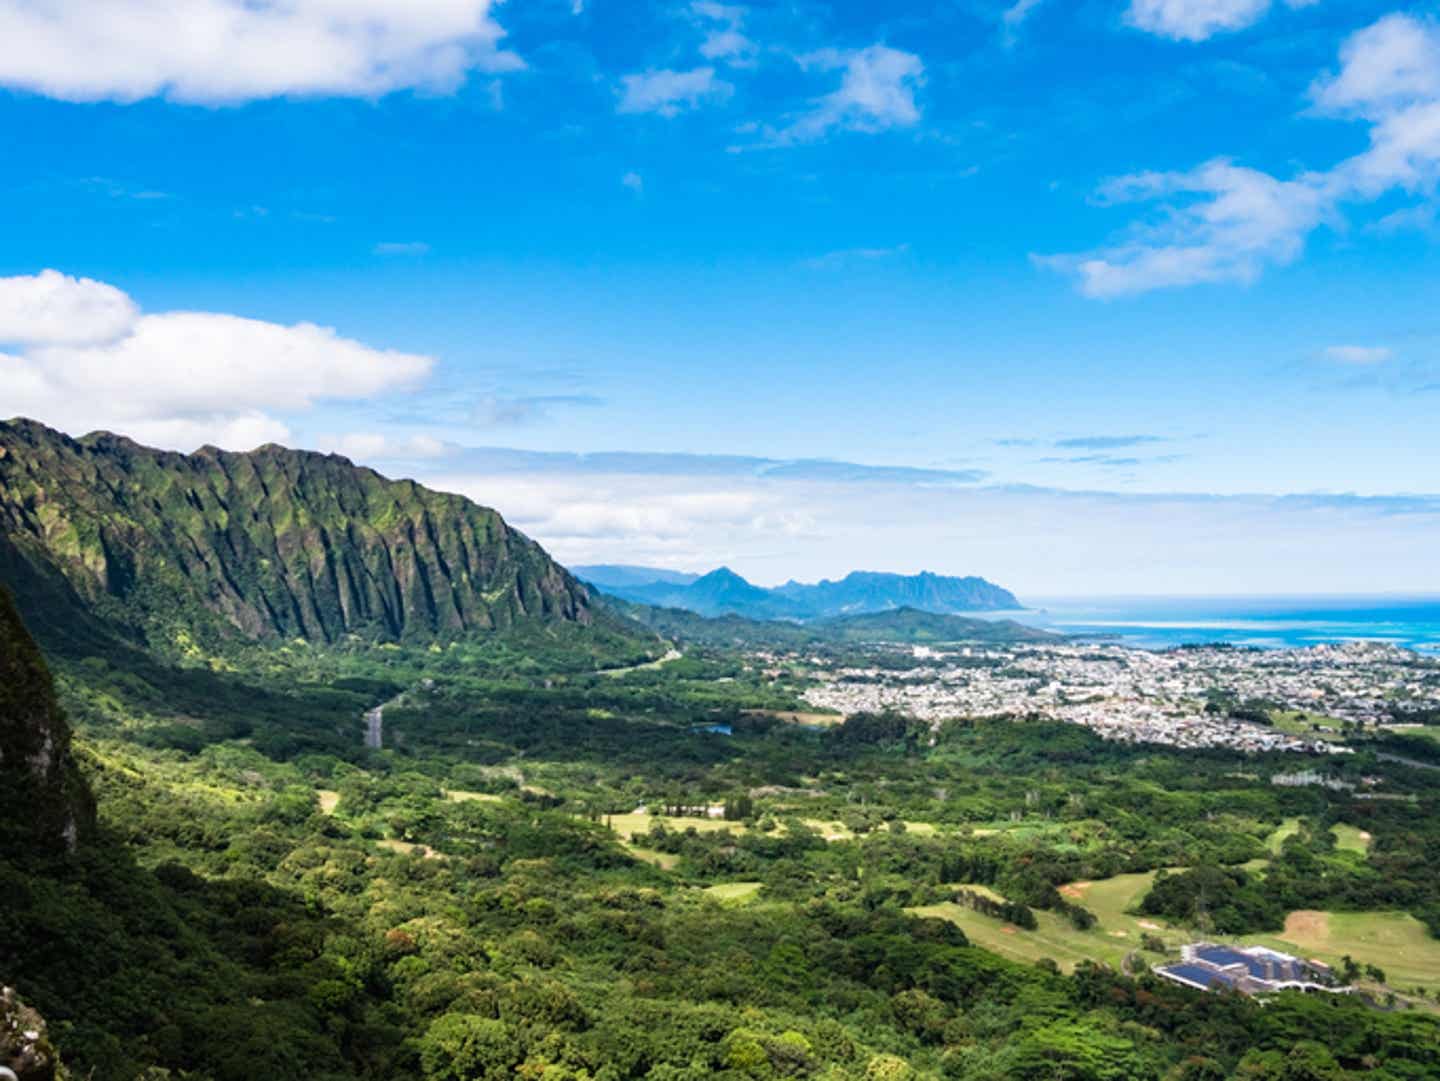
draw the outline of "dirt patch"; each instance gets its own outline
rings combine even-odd
[[[1123,938],[1127,938],[1127,932],[1118,930],[1110,932],[1110,937]]]
[[[1017,929],[1011,925],[1006,925],[1001,928],[1002,933],[1011,935],[1018,934]]]
[[[1077,900],[1084,899],[1086,892],[1094,884],[1089,881],[1080,881],[1060,886],[1058,891],[1064,896],[1071,899]]]
[[[1160,925],[1152,921],[1145,920],[1138,921],[1138,926],[1147,930],[1158,931],[1162,929]]]
[[[1300,910],[1289,913],[1286,920],[1284,935],[1287,939],[1308,944],[1326,942],[1329,937],[1329,913],[1321,911]]]
[[[1373,840],[1372,834],[1367,831],[1362,831],[1358,834],[1360,839],[1367,844]]]

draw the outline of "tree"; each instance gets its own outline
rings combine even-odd
[[[427,1081],[508,1081],[521,1057],[519,1044],[510,1028],[501,1021],[469,1014],[450,1013],[442,1016],[430,1025],[421,1041],[420,1050],[422,1067]]]

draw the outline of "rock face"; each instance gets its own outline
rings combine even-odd
[[[8,856],[13,850],[23,856],[37,846],[72,849],[94,825],[94,809],[90,794],[71,757],[69,727],[56,701],[52,679],[40,652],[26,630],[7,592],[0,588],[0,847]]]
[[[590,599],[585,587],[494,512],[459,496],[437,493],[410,481],[390,481],[343,458],[268,445],[244,454],[205,448],[189,456],[146,448],[120,436],[98,432],[77,441],[30,420],[0,422],[0,535],[9,539],[11,570],[0,558],[0,571],[55,595],[71,591],[95,614],[133,639],[151,642],[177,631],[332,641],[351,632],[405,640],[503,628],[522,620],[590,622]],[[35,606],[20,583],[13,581],[29,619]]]
[[[44,1020],[38,1013],[21,1002],[12,988],[6,987],[0,990],[0,1065],[12,1071],[19,1081],[63,1081],[68,1075],[60,1065],[55,1052],[49,1041]]]

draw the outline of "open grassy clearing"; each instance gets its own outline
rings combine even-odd
[[[1304,739],[1320,739],[1329,742],[1344,742],[1342,727],[1344,722],[1336,718],[1300,711],[1277,710],[1270,713],[1272,727],[1278,731]]]
[[[436,851],[425,845],[390,839],[376,841],[376,846],[388,851],[403,855],[419,854],[426,859],[447,859],[445,855]]]
[[[1065,920],[1047,911],[1036,911],[1038,926],[1035,931],[1026,931],[953,902],[943,903],[909,909],[913,915],[943,918],[958,925],[974,944],[1015,961],[1031,964],[1044,958],[1052,959],[1066,972],[1072,971],[1077,964],[1085,960],[1101,961],[1118,967],[1125,955],[1139,945],[1116,938],[1107,939],[1096,931],[1078,932]]]
[[[1285,841],[1299,832],[1301,827],[1301,821],[1298,817],[1286,819],[1267,839],[1266,844],[1270,851],[1278,854],[1281,850]]]
[[[323,814],[333,815],[342,797],[339,792],[332,790],[319,789],[317,793],[320,809]]]
[[[628,840],[648,834],[654,825],[662,823],[667,830],[682,832],[693,827],[698,832],[717,832],[728,830],[738,833],[746,831],[748,827],[742,822],[730,821],[719,818],[654,816],[647,813],[627,813],[606,816],[605,823],[623,839]]]
[[[492,794],[460,790],[446,790],[444,796],[447,801],[459,803],[475,801],[501,803],[502,797]]]
[[[629,673],[659,669],[672,662],[681,659],[683,653],[672,648],[662,657],[650,662],[619,668],[601,670],[595,674],[613,678],[623,676]]]
[[[745,709],[742,713],[753,716],[763,716],[801,725],[816,726],[835,726],[845,722],[845,716],[837,713],[828,713],[757,709]]]
[[[852,840],[859,836],[839,821],[808,818],[802,820],[804,825],[817,832],[827,841],[845,841]],[[905,831],[918,836],[934,836],[939,832],[938,827],[931,823],[904,820]],[[881,825],[871,832],[882,833],[886,831],[887,826]]]
[[[912,909],[916,915],[941,917],[957,924],[975,944],[1011,959],[1031,963],[1049,957],[1067,972],[1083,960],[1096,960],[1118,967],[1126,954],[1140,949],[1142,935],[1148,933],[1158,936],[1174,947],[1189,939],[1187,935],[1155,921],[1130,915],[1125,911],[1148,892],[1156,872],[1123,875],[1095,882],[1078,882],[1062,887],[1062,894],[1096,914],[1098,925],[1087,931],[1076,930],[1067,919],[1049,911],[1035,910],[1038,928],[1030,932],[952,902]],[[956,886],[996,899],[1003,899],[995,891],[979,885]],[[1147,961],[1160,961],[1159,954],[1146,954]]]
[[[957,924],[975,944],[1012,959],[1032,963],[1048,956],[1068,972],[1081,960],[1092,960],[1118,966],[1128,952],[1140,949],[1141,936],[1149,932],[1173,948],[1198,939],[1191,931],[1128,913],[1151,887],[1155,871],[1090,882],[1076,882],[1060,888],[1067,899],[1085,906],[1097,916],[1097,926],[1081,932],[1055,913],[1036,910],[1037,929],[1029,932],[951,901],[910,910],[916,915],[941,917]],[[1400,989],[1440,986],[1440,940],[1431,937],[1423,924],[1405,912],[1356,913],[1292,911],[1282,933],[1241,936],[1241,943],[1257,944],[1338,966],[1345,954],[1362,964],[1373,964],[1385,971],[1389,984]],[[998,900],[1000,895],[982,886],[956,885]],[[1147,964],[1162,961],[1161,955],[1144,953]]]
[[[636,859],[658,867],[663,870],[672,870],[679,864],[680,858],[679,854],[667,853],[634,845],[629,843],[624,843],[623,847]]]
[[[753,900],[763,887],[761,882],[736,882],[718,884],[704,889],[703,892],[708,896],[724,903],[735,904],[743,904]]]
[[[1338,850],[1364,854],[1368,852],[1372,839],[1371,834],[1352,825],[1342,823],[1334,826],[1332,830],[1336,838],[1336,842]]]

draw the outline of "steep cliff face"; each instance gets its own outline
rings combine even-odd
[[[8,537],[28,581],[54,583],[57,573],[94,613],[142,640],[177,629],[235,631],[250,637],[301,637],[330,641],[352,632],[410,639],[503,628],[528,619],[589,623],[592,608],[585,588],[494,511],[407,481],[390,481],[343,458],[268,446],[243,454],[205,448],[191,455],[156,451],[104,432],[74,440],[33,421],[0,422],[0,533]]]
[[[71,756],[69,727],[56,701],[52,678],[39,651],[22,622],[8,593],[0,588],[0,847],[25,851],[36,845],[71,848],[94,826],[94,804]]]

